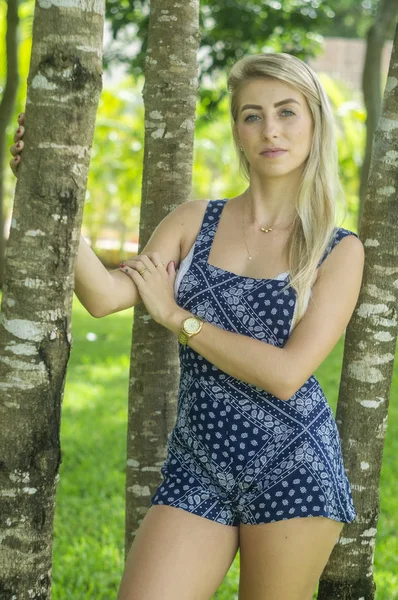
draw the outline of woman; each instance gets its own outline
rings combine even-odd
[[[236,198],[185,202],[163,219],[139,256],[109,273],[82,239],[76,269],[76,294],[92,315],[101,316],[136,305],[142,300],[154,320],[178,335],[181,370],[177,421],[168,438],[168,455],[161,469],[162,478],[130,549],[117,600],[207,600],[216,592],[240,547],[240,600],[310,600],[342,528],[357,516],[342,459],[340,439],[333,414],[313,372],[329,354],[347,327],[358,300],[364,265],[364,246],[354,232],[335,226],[337,198],[343,194],[338,175],[337,154],[330,103],[316,74],[304,62],[286,53],[248,56],[236,63],[229,74],[232,131],[241,169],[250,186]],[[11,166],[16,174],[22,143],[11,147]],[[20,126],[15,141],[24,135]]]

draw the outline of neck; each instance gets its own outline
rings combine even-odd
[[[252,210],[247,212],[250,216],[250,224],[256,225],[255,217],[261,226],[270,227],[280,224],[284,226],[290,223],[294,218],[296,214],[296,199],[299,182],[299,172],[287,176],[275,177],[270,177],[261,180],[255,172],[251,174],[250,184],[247,189],[242,194],[243,200],[248,202]]]
[[[290,228],[293,224],[296,213],[295,208],[290,205],[285,208],[289,211],[280,211],[273,214],[257,208],[252,198],[248,195],[243,195],[243,199],[244,205],[247,205],[246,214],[246,222],[255,229],[264,230],[262,229],[277,228],[283,230]]]

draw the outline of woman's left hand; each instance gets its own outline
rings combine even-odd
[[[131,266],[121,263],[119,268],[130,277],[136,285],[141,298],[148,312],[155,322],[165,326],[178,306],[174,298],[174,285],[176,274],[175,266],[173,260],[168,263],[167,267],[161,262],[161,258],[159,252],[151,252],[151,253],[139,255],[132,260],[128,261]]]

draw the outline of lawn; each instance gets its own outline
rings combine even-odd
[[[91,318],[74,296],[72,327],[73,343],[64,395],[61,428],[62,461],[56,501],[53,559],[53,600],[115,600],[123,569],[124,553],[125,473],[128,379],[132,321],[135,310],[131,309],[100,319]],[[398,407],[391,402],[381,476],[380,497],[381,512],[378,527],[374,568],[374,575],[377,587],[376,600],[392,600],[398,598],[398,571],[397,567],[398,545],[398,486],[397,469],[398,443]],[[316,374],[335,412],[341,368],[343,347],[343,337]],[[234,562],[213,600],[237,600],[239,573],[239,551]],[[396,360],[394,374],[393,389],[398,389],[398,369]]]

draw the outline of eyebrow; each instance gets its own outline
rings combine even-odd
[[[287,103],[297,103],[300,107],[300,103],[296,100],[292,98],[289,98],[278,102],[274,104],[274,107],[277,107]],[[242,106],[241,112],[242,112],[247,109],[255,109],[262,110],[263,107],[259,105],[249,104]]]

